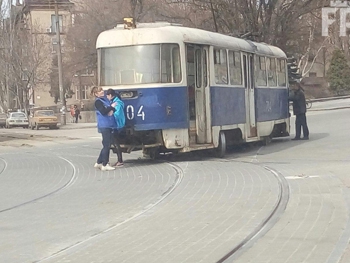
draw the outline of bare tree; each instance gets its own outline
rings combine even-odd
[[[293,55],[299,58],[302,69],[304,75],[308,73],[317,58],[328,42],[320,38],[320,28],[322,24],[320,14],[321,8],[328,4],[330,0],[205,0],[75,0],[79,11],[75,17],[75,23],[68,35],[68,41],[70,45],[70,66],[76,71],[82,70],[87,67],[96,68],[96,59],[95,42],[99,33],[104,30],[112,28],[125,17],[134,17],[137,22],[146,22],[160,20],[165,20],[169,22],[176,22],[187,26],[205,29],[235,36],[250,36],[252,40],[259,41],[278,46],[284,50],[288,55]]]
[[[177,5],[183,7],[184,5],[189,12],[184,14],[185,25],[188,20],[195,21],[196,27],[236,36],[246,35],[251,36],[253,40],[264,42],[278,46],[285,50],[290,50],[292,53],[298,49],[300,44],[300,38],[305,38],[309,34],[309,30],[301,30],[305,27],[306,17],[311,13],[319,10],[329,2],[328,0],[231,0],[202,0],[182,1],[166,0],[169,6]],[[169,8],[164,7],[163,16],[169,16]],[[196,15],[200,17],[200,21],[196,20]],[[181,17],[176,17],[181,20]],[[321,20],[318,24],[321,25]]]
[[[85,1],[77,0],[73,2],[76,4],[76,11],[74,15],[74,23],[67,35],[67,52],[68,58],[65,66],[70,68],[72,72],[80,72],[89,69],[96,69],[97,57],[95,45],[97,37],[102,31],[113,28],[119,23],[123,23],[123,18],[128,17],[133,17],[135,22],[148,20],[151,21],[155,18],[151,10],[155,10],[157,3],[156,1],[148,0],[147,5],[144,0],[83,0]]]
[[[0,47],[2,47],[2,52],[0,52],[0,59],[4,62],[0,68],[0,82],[1,86],[0,93],[2,105],[1,106],[6,109],[15,107],[26,111],[29,107],[30,95],[34,93],[30,92],[35,86],[37,81],[43,78],[46,73],[41,66],[48,56],[47,46],[48,46],[43,35],[34,34],[35,28],[30,31],[22,22],[22,18],[23,14],[20,8],[14,7],[13,6],[11,15],[2,20]],[[4,102],[6,97],[6,105]]]
[[[0,0],[0,110],[5,112],[8,108],[9,103],[8,98],[8,66],[5,62],[8,55],[9,47],[8,43],[8,39],[6,36],[9,30],[8,10],[6,3],[2,0]]]

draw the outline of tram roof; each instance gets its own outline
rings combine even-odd
[[[236,50],[240,50],[252,53],[286,58],[285,53],[280,48],[263,43],[254,42],[217,33],[194,28],[183,27],[177,24],[166,23],[143,23],[137,24],[137,28],[133,29],[124,29],[124,25],[119,25],[113,29],[102,32],[97,39],[96,48],[102,48],[120,46],[149,44],[164,43],[191,43],[195,44],[216,46]]]

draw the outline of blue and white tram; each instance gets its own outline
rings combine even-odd
[[[119,25],[115,28],[101,33],[97,40],[99,83],[104,89],[112,88],[119,91],[125,104],[126,124],[125,134],[122,134],[122,147],[125,152],[142,149],[147,154],[153,155],[163,152],[186,152],[204,149],[215,149],[219,156],[223,156],[227,145],[245,142],[251,142],[289,135],[290,125],[288,103],[288,85],[286,55],[279,48],[262,43],[258,43],[198,29],[184,27],[163,22],[138,24],[133,29]]]

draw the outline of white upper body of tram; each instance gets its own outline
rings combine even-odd
[[[216,148],[223,154],[227,144],[254,141],[289,135],[288,83],[285,53],[279,48],[262,43],[257,43],[216,33],[161,22],[153,23],[137,24],[135,28],[126,28],[120,25],[99,35],[96,46],[98,51],[99,85],[106,89],[111,88],[119,91],[125,103],[128,134],[134,136],[124,142],[124,148],[158,148],[183,152],[201,149]]]

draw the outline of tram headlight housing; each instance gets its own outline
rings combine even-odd
[[[134,19],[132,18],[125,18],[123,19],[124,21],[124,29],[131,29],[136,28],[136,25],[134,23]]]

